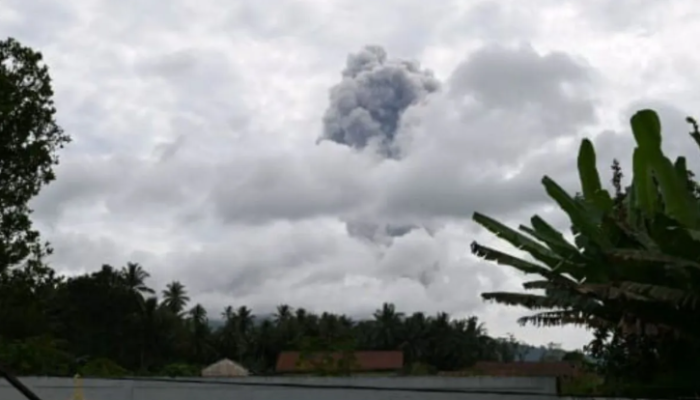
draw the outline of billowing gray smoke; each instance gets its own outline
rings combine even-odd
[[[410,106],[422,100],[429,94],[438,90],[439,82],[429,70],[422,70],[417,62],[387,59],[387,53],[381,46],[367,46],[362,51],[348,56],[346,67],[342,74],[342,81],[330,89],[330,105],[324,116],[324,130],[321,140],[326,139],[358,149],[362,149],[375,142],[380,152],[387,157],[397,158],[401,155],[394,141],[396,136],[402,113]]]
[[[414,229],[419,228],[419,226],[412,224],[381,224],[358,219],[346,221],[346,230],[351,237],[368,240],[378,244],[390,245],[393,238],[403,236],[407,234]]]

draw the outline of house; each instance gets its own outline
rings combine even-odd
[[[220,378],[225,377],[235,377],[246,376],[250,375],[248,370],[239,364],[235,362],[228,359],[223,359],[203,369],[201,372],[202,377],[216,377]]]
[[[328,365],[329,360],[333,369],[343,365],[350,372],[363,374],[370,373],[396,373],[403,368],[404,357],[402,351],[359,351],[353,352],[348,355],[339,352],[325,353],[314,353],[304,357],[300,352],[283,352],[279,355],[276,366],[276,372],[283,374],[299,374],[312,373],[316,372],[321,364]]]
[[[515,376],[538,377],[553,377],[568,378],[578,376],[581,372],[579,365],[575,362],[558,361],[546,362],[509,362],[511,363],[483,361],[477,363],[470,369],[466,371],[460,371],[442,372],[441,375],[450,376],[471,376],[475,375],[498,376]]]

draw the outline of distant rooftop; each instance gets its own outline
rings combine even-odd
[[[361,351],[353,353],[357,365],[352,370],[360,372],[389,371],[395,371],[400,370],[403,366],[403,353],[399,351]],[[284,352],[279,355],[275,371],[284,373],[297,372],[307,372],[312,370],[311,365],[299,365],[301,352]],[[330,354],[334,360],[341,360],[342,353],[335,352]],[[311,358],[326,356],[329,353],[316,353],[311,355]]]

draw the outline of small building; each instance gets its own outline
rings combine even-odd
[[[219,378],[228,377],[234,377],[249,376],[250,374],[248,370],[239,364],[231,360],[227,359],[223,359],[203,369],[201,372],[202,377],[215,377]]]
[[[403,367],[404,359],[402,351],[358,351],[350,354],[351,361],[346,364],[348,371],[354,373],[367,374],[382,373],[380,374],[393,373],[398,373]],[[276,372],[282,374],[307,374],[316,372],[313,360],[330,359],[337,363],[349,356],[340,352],[324,353],[314,353],[302,358],[301,352],[282,352],[278,358],[276,366]],[[306,360],[311,360],[311,362],[303,362]]]

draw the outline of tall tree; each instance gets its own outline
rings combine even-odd
[[[144,270],[142,266],[137,263],[128,262],[126,266],[122,268],[121,273],[126,285],[133,291],[142,295],[155,293],[154,290],[147,286],[145,282],[150,276],[150,274]]]
[[[159,332],[163,327],[161,325],[161,316],[158,301],[156,297],[150,297],[141,302],[140,312],[138,315],[138,324],[140,329],[141,339],[139,370],[147,370],[154,357],[156,351]]]
[[[0,272],[25,262],[40,266],[42,256],[51,250],[47,244],[42,244],[38,232],[32,228],[28,202],[37,195],[42,187],[55,179],[53,168],[58,162],[57,150],[69,143],[70,138],[56,123],[52,87],[48,67],[42,63],[42,54],[24,46],[12,38],[0,42]]]
[[[184,286],[180,281],[173,281],[167,285],[165,290],[163,290],[163,306],[174,314],[178,315],[182,313],[190,299]]]
[[[292,318],[292,310],[290,306],[286,304],[281,304],[277,306],[275,316],[274,314],[275,323],[280,324],[284,324]]]
[[[373,315],[377,327],[376,331],[376,343],[379,350],[396,350],[401,343],[401,325],[403,321],[403,314],[396,311],[395,306],[389,303],[384,303],[381,309],[375,311]]]
[[[196,362],[199,363],[205,362],[206,356],[210,349],[208,340],[209,340],[210,329],[208,323],[207,313],[201,304],[196,304],[188,313],[190,318],[192,339],[192,345],[193,357]]]

